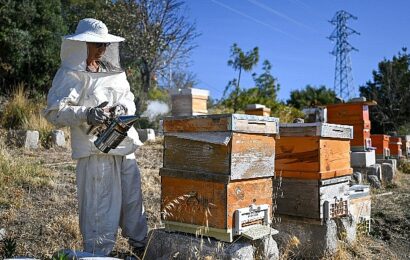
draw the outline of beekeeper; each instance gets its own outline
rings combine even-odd
[[[102,124],[108,116],[108,110],[115,108],[122,114],[134,115],[135,111],[134,98],[124,72],[121,68],[119,62],[119,43],[125,39],[109,34],[106,25],[99,20],[88,18],[80,21],[74,35],[63,36],[61,50],[61,66],[55,76],[47,98],[47,107],[44,114],[48,121],[59,127],[68,126],[71,131],[72,158],[77,160],[77,167],[76,171],[80,229],[83,238],[84,250],[99,255],[108,255],[112,250],[115,243],[118,227],[122,227],[122,234],[129,239],[129,243],[134,249],[139,250],[144,247],[146,242],[147,226],[142,200],[140,173],[136,161],[134,153],[136,149],[141,143],[134,128],[130,129],[126,138],[116,149],[112,149],[108,154],[101,153],[92,142],[97,138],[87,134],[90,127]],[[107,106],[100,105],[107,102]]]

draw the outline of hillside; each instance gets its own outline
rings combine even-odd
[[[16,255],[35,256],[42,259],[50,258],[55,251],[64,248],[81,249],[81,238],[78,227],[75,176],[75,162],[70,159],[70,150],[62,149],[41,149],[34,151],[26,151],[19,149],[7,149],[2,145],[0,164],[2,171],[0,175],[1,187],[4,192],[0,196],[0,227],[6,230],[8,237],[14,238],[17,244]],[[336,256],[329,256],[328,259],[401,259],[410,258],[410,210],[408,206],[410,202],[410,174],[398,174],[397,183],[373,194],[373,219],[371,236],[361,234],[356,245],[343,247],[339,251]],[[160,179],[158,173],[162,163],[162,145],[160,141],[152,144],[144,145],[138,152],[138,160],[142,175],[144,202],[148,217],[150,229],[160,227]],[[116,245],[116,251],[123,253],[128,253],[127,242],[119,234],[119,239]],[[393,193],[385,195],[386,191]]]

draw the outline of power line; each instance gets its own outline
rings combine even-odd
[[[353,84],[352,70],[350,56],[350,51],[359,51],[351,45],[348,41],[348,36],[359,33],[353,29],[347,26],[347,20],[350,19],[356,20],[358,18],[343,10],[337,12],[331,21],[329,21],[332,25],[336,26],[332,33],[332,34],[327,38],[332,41],[337,41],[331,53],[332,55],[336,56],[335,72],[334,83],[334,90],[339,97],[346,100],[351,98],[355,91]]]

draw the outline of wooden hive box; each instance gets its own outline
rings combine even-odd
[[[182,89],[171,93],[172,115],[177,116],[181,116],[202,115],[208,113],[207,108],[207,102],[209,94],[209,91],[201,89],[189,88],[191,89]]]
[[[306,179],[313,179],[320,180],[349,175],[353,172],[350,166],[350,140],[353,135],[353,130],[351,126],[322,123],[317,123],[295,124],[280,124],[280,139],[276,140],[276,157],[275,162],[276,174],[285,178]]]
[[[266,106],[258,104],[250,104],[252,105],[247,105],[246,110],[245,108],[245,113],[249,115],[266,116],[270,116],[271,110],[271,109],[266,107]]]
[[[201,233],[225,241],[232,241],[235,219],[234,212],[239,209],[248,207],[253,204],[258,205],[268,205],[271,211],[272,203],[272,176],[274,176],[275,144],[275,138],[278,131],[278,119],[273,117],[233,114],[226,115],[208,115],[188,117],[177,117],[165,118],[163,122],[164,134],[164,155],[163,168],[160,169],[162,193],[161,208],[165,212],[164,219],[167,229],[192,233],[196,230],[206,227]]]
[[[350,125],[354,127],[354,133],[353,138],[351,141],[351,151],[364,151],[372,147],[370,135],[371,123],[369,117],[369,107],[377,104],[373,102],[352,102],[348,103],[332,104],[327,106],[327,123],[346,125]]]
[[[371,135],[372,143],[372,144],[376,149],[376,158],[381,159],[383,159],[390,155],[389,143],[390,137],[389,135],[377,134],[373,134],[375,135]]]
[[[407,158],[409,158],[410,156],[410,135],[403,135],[405,136],[401,136],[402,140],[402,155],[406,157]]]
[[[401,157],[402,157],[402,141],[401,137],[390,137],[389,142],[390,156],[391,156],[398,159]]]
[[[275,177],[274,182],[274,187],[280,187],[278,192],[274,193],[274,199],[276,202],[277,208],[275,214],[309,219],[314,221],[323,222],[329,219],[348,215],[349,199],[349,184],[350,176],[344,176],[335,178],[323,180],[312,180],[288,178],[281,178]]]

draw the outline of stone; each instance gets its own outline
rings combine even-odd
[[[351,166],[354,167],[368,167],[377,163],[376,162],[375,150],[371,150],[369,151],[351,152],[350,156],[351,158]]]
[[[66,143],[64,133],[62,130],[53,130],[52,133],[51,138],[52,146],[61,147],[66,147]]]
[[[382,169],[380,164],[375,164],[368,167],[353,167],[353,171],[356,172],[360,172],[366,179],[366,176],[373,175],[377,177],[381,182],[382,178]]]
[[[362,174],[359,172],[354,172],[352,175],[352,182],[355,184],[362,184]]]
[[[293,121],[293,123],[299,123],[303,124],[305,120],[302,118],[295,118]]]
[[[376,175],[368,175],[367,178],[368,181],[371,186],[371,187],[375,188],[380,189],[382,185],[381,184],[380,180],[378,179]]]
[[[303,220],[295,218],[282,217],[280,222],[273,224],[275,229],[279,230],[279,234],[275,236],[275,238],[282,254],[287,250],[291,250],[293,254],[292,257],[305,259],[320,258],[329,254],[334,254],[337,250],[341,241],[352,245],[356,239],[356,223],[352,217],[348,216],[339,218],[331,219],[323,223]],[[293,248],[289,248],[294,241],[298,241],[298,245],[294,245]]]
[[[222,242],[211,238],[198,236],[176,232],[168,232],[162,229],[151,230],[149,237],[149,243],[148,243],[145,255],[145,259],[230,259],[238,260],[243,259],[279,259],[279,251],[275,240],[270,236],[268,236],[256,241],[251,241],[244,238],[240,238],[232,243]]]
[[[64,249],[58,251],[53,254],[53,259],[60,259],[59,256],[63,255],[66,257],[62,259],[83,260],[120,260],[120,258],[106,257],[107,256],[96,255],[88,252],[78,251],[70,249]]]
[[[389,183],[393,181],[395,174],[395,172],[392,164],[388,163],[382,163],[383,181]]]
[[[152,129],[137,129],[138,134],[141,142],[151,142],[155,141],[155,131]]]
[[[39,141],[39,133],[38,131],[24,130],[11,130],[8,132],[8,136],[7,138],[10,142],[19,147],[23,147],[26,149],[36,149],[40,146],[38,145]]]
[[[6,230],[3,228],[1,228],[0,231],[0,241],[2,241],[5,237],[6,239]]]

